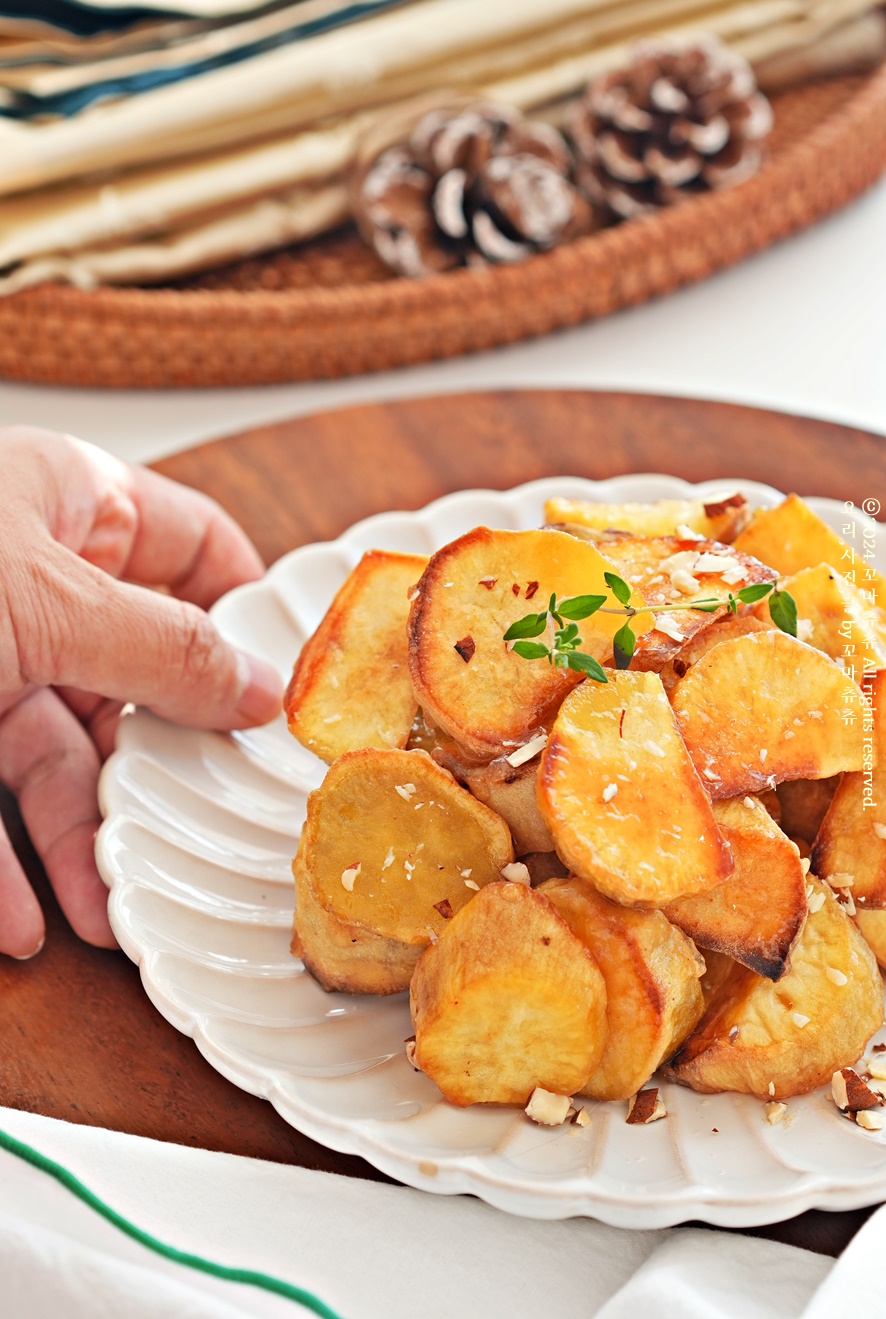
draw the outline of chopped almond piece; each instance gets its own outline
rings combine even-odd
[[[629,1108],[626,1120],[627,1124],[648,1124],[661,1119],[667,1116],[667,1110],[663,1102],[659,1097],[659,1090],[653,1087],[639,1092],[629,1101]]]

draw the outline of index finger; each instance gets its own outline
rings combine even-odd
[[[168,587],[175,596],[207,608],[234,586],[260,578],[265,568],[253,544],[234,520],[210,497],[142,467],[128,467],[120,463],[115,474],[135,512],[130,551],[119,575],[137,584]],[[83,558],[93,558],[92,550],[100,549],[103,532],[100,516],[90,537],[80,551]],[[107,475],[107,457],[81,441],[80,446],[90,464],[100,466]]]

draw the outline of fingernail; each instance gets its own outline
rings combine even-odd
[[[44,946],[45,942],[45,933],[36,948],[30,953],[19,955],[13,954],[9,954],[14,960],[25,961],[30,960],[38,955]]]
[[[237,652],[237,662],[241,693],[237,702],[237,712],[247,723],[254,724],[266,723],[277,715],[281,709],[283,696],[283,683],[276,669],[255,657],[242,652]]]

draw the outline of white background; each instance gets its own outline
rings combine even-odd
[[[131,460],[148,461],[219,435],[233,433],[258,423],[376,398],[501,387],[588,387],[704,397],[758,405],[854,424],[886,435],[886,181],[838,215],[736,267],[662,300],[547,338],[454,361],[338,381],[228,390],[134,392],[79,390],[0,383],[0,418],[6,422],[26,422],[73,432]]]

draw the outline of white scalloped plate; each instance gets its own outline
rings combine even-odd
[[[456,1110],[405,1059],[402,1042],[411,1032],[406,997],[369,998],[324,993],[289,952],[292,897],[291,866],[308,792],[320,782],[325,767],[290,737],[283,722],[230,737],[173,727],[142,711],[122,720],[117,749],[100,781],[104,824],[96,842],[99,867],[110,888],[110,922],[124,950],[138,965],[151,1002],[234,1084],[268,1099],[286,1121],[323,1145],[362,1157],[404,1183],[439,1193],[471,1192],[501,1209],[542,1219],[587,1214],[619,1227],[658,1228],[693,1218],[731,1227],[777,1221],[812,1207],[850,1209],[886,1198],[886,1133],[870,1134],[840,1119],[823,1091],[790,1102],[788,1120],[775,1128],[764,1123],[761,1103],[740,1095],[703,1096],[665,1084],[666,1120],[647,1127],[626,1126],[624,1104],[592,1103],[589,1127],[538,1128],[517,1111],[493,1107]],[[554,494],[612,501],[656,499],[743,489],[753,504],[770,505],[782,497],[771,487],[739,479],[694,486],[667,476],[633,475],[597,483],[569,477],[537,481],[508,492],[468,491],[443,498],[417,513],[386,513],[357,524],[335,542],[306,546],[282,558],[259,583],[235,590],[216,605],[213,616],[226,637],[289,671],[300,647],[319,622],[333,594],[364,550],[373,547],[427,553],[478,524],[524,529],[541,523],[544,498]],[[841,503],[813,498],[809,502],[839,533],[847,516]],[[886,556],[878,544],[878,568],[886,571]]]

